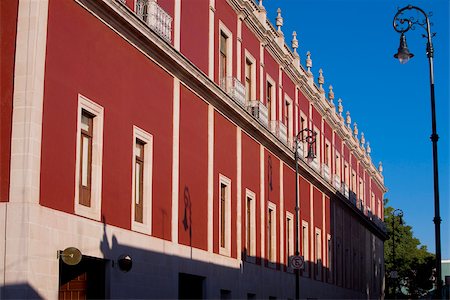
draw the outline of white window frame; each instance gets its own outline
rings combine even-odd
[[[325,138],[324,149],[324,160],[326,156],[327,157],[328,157],[328,162],[323,162],[328,166],[331,176],[331,165],[332,161],[331,150],[331,144],[329,140]],[[326,155],[325,154],[326,151]]]
[[[247,75],[247,59],[251,64],[251,83],[249,99],[250,101],[255,100],[256,100],[256,60],[250,53],[246,48],[245,51],[245,59],[244,78],[244,82]]]
[[[332,238],[330,234],[327,234],[327,265],[326,263],[328,270],[328,281],[330,284],[333,280],[333,268],[332,264],[333,260],[333,249]]]
[[[251,220],[247,219],[247,214],[245,214],[246,223],[245,234],[246,246],[247,244],[247,229],[249,225],[250,227],[250,250],[247,254],[247,261],[250,261],[255,262],[256,252],[256,194],[250,190],[246,188],[246,196],[245,200],[246,210],[247,208],[247,199],[250,198],[251,200],[250,208]]]
[[[269,117],[268,115],[269,126],[270,128],[271,124],[271,120],[272,121],[276,120],[276,95],[276,88],[277,86],[275,81],[267,74],[266,75],[266,86],[265,93],[267,93],[267,83],[270,83],[272,87],[271,94],[271,103],[270,111],[271,115]],[[266,98],[267,100],[267,96],[266,94]]]
[[[219,204],[218,206],[219,210],[218,211],[219,221],[218,230],[219,254],[227,256],[231,256],[231,191],[232,193],[231,185],[231,181],[232,180],[221,174],[219,174],[218,195],[218,200]],[[226,187],[225,212],[225,247],[221,247],[221,232],[222,232],[220,216],[221,210],[221,186],[223,183]]]
[[[220,65],[220,41],[222,33],[227,37],[226,42],[227,59],[226,66],[226,77],[232,77],[233,71],[232,73],[233,61],[233,36],[232,31],[227,28],[221,20],[219,20],[219,37],[218,35],[219,40],[217,52],[218,56],[218,62]],[[220,66],[218,66],[218,69],[220,73]],[[220,81],[220,74],[218,77]],[[219,85],[221,85],[221,82],[219,82]]]
[[[103,151],[103,134],[104,108],[81,94],[78,94],[77,122],[76,151],[75,180],[75,193],[74,202],[75,214],[99,221],[101,220],[102,165]],[[80,188],[79,184],[80,178],[80,163],[81,155],[80,150],[81,138],[81,118],[83,109],[93,115],[92,161],[91,188],[91,206],[89,207],[80,204],[79,201]]]
[[[342,178],[341,174],[342,170],[341,157],[339,152],[335,148],[335,174],[340,177],[339,178],[342,182]]]
[[[133,138],[132,176],[132,202],[131,200],[132,208],[132,230],[147,234],[152,234],[152,183],[153,151],[153,136],[149,133],[133,125]],[[143,210],[143,222],[141,223],[135,221],[135,207],[134,203],[135,199],[135,175],[136,153],[136,141],[137,139],[145,143],[144,146],[144,159],[143,202],[144,203]]]
[[[267,213],[268,214],[269,214],[269,210],[272,210],[272,219],[271,228],[267,229],[270,230],[272,238],[271,240],[271,244],[266,246],[270,247],[271,251],[273,257],[266,256],[269,263],[269,267],[274,268],[276,267],[277,257],[277,225],[276,227],[277,219],[277,212],[276,205],[268,200]],[[269,219],[269,217],[268,216],[267,219],[267,223]],[[268,253],[266,254],[269,254],[269,250]]]
[[[291,98],[286,94],[284,94],[285,101],[285,105],[287,108],[287,112],[289,122],[286,124],[287,130],[288,143],[291,144],[293,143],[294,134],[293,125],[293,102]]]
[[[308,222],[302,220],[302,233],[301,231],[302,237],[302,253],[304,260],[304,266],[303,275],[307,277],[308,277],[309,269],[309,229]],[[305,234],[306,231],[306,236]]]
[[[314,255],[317,271],[316,273],[316,269],[314,273],[316,279],[321,280],[322,278],[322,268],[323,264],[322,251],[322,238],[321,229],[320,229],[316,227],[315,229],[314,244],[315,255]],[[320,263],[319,265],[319,261],[320,259]]]
[[[288,271],[293,271],[293,270],[290,264],[290,258],[295,255],[294,242],[294,218],[293,214],[287,211],[286,210],[286,253],[288,265]],[[289,231],[287,225],[290,221],[291,227],[290,225]],[[288,253],[287,249],[289,248],[290,250]],[[287,247],[288,243],[289,247]]]

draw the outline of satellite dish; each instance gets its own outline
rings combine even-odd
[[[77,265],[81,260],[82,258],[82,254],[80,250],[74,247],[67,247],[60,255],[60,256],[62,260],[65,264],[73,266],[73,265]]]

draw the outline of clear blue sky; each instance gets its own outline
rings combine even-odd
[[[399,45],[399,34],[393,30],[392,22],[397,9],[412,4],[434,14],[430,17],[433,31],[437,33],[433,40],[435,52],[435,79],[438,141],[440,196],[442,258],[450,259],[450,207],[449,114],[449,67],[449,25],[450,9],[448,0],[419,1],[367,0],[264,0],[263,4],[267,10],[269,19],[275,25],[276,9],[281,8],[284,21],[283,31],[288,46],[292,39],[292,32],[296,30],[299,43],[298,51],[304,66],[307,51],[311,52],[313,74],[317,78],[319,68],[323,69],[327,92],[329,83],[333,85],[336,99],[343,98],[344,111],[351,111],[352,122],[358,122],[359,133],[363,132],[372,149],[372,159],[374,163],[383,162],[385,182],[388,191],[385,196],[393,207],[403,209],[406,223],[412,226],[414,234],[431,252],[435,252],[433,177],[432,164],[431,123],[429,77],[428,60],[426,56],[426,39],[421,37],[426,31],[420,27],[406,33],[409,50],[416,56],[403,66],[393,56]]]

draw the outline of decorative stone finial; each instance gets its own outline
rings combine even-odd
[[[259,7],[263,7],[263,0],[259,0]]]
[[[292,35],[293,37],[291,44],[292,47],[295,54],[297,53],[298,43],[298,41],[296,37],[297,35],[295,30]]]
[[[342,117],[343,109],[342,100],[340,97],[338,100],[338,110],[340,117]]]
[[[370,142],[367,142],[367,147],[366,151],[368,155],[369,157],[371,153],[371,151]]]
[[[334,94],[332,85],[329,86],[328,98],[332,107],[334,107],[334,103],[333,102],[334,98]]]
[[[355,121],[354,126],[353,133],[356,139],[357,137],[358,139],[358,129],[357,124]]]
[[[351,118],[350,113],[348,110],[346,113],[346,123],[348,128],[350,128],[351,124]]]
[[[362,131],[360,140],[361,144],[361,146],[364,150],[365,148],[365,140],[364,131],[363,133]]]
[[[323,91],[324,78],[323,73],[323,71],[320,67],[319,72],[318,82],[319,84],[319,89]]]
[[[281,32],[281,28],[283,25],[283,18],[281,16],[281,10],[279,7],[277,10],[276,24],[278,32]]]
[[[381,175],[383,171],[383,166],[381,161],[380,161],[378,166],[378,170]]]
[[[307,55],[306,63],[307,71],[310,75],[311,74],[311,70],[312,64],[311,54],[309,50],[306,55]]]

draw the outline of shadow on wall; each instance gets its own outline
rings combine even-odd
[[[0,299],[43,299],[36,290],[27,283],[16,283],[18,284],[5,285],[0,287]]]
[[[103,218],[104,230],[103,237],[100,243],[100,248],[105,259],[105,296],[116,298],[176,298],[183,299],[228,297],[239,298],[254,295],[258,298],[270,297],[285,298],[294,298],[295,273],[285,264],[274,264],[261,257],[250,257],[245,249],[242,254],[242,260],[234,268],[214,263],[196,260],[192,255],[192,248],[189,254],[175,251],[181,255],[171,255],[122,244],[114,233],[108,240],[106,220]],[[302,279],[314,281],[316,285],[328,283],[329,270],[323,266],[308,262],[308,273],[302,273]],[[185,189],[185,217],[181,221],[188,231],[191,224],[190,215],[189,192]],[[121,267],[119,260],[125,256],[131,259],[132,267],[128,272]],[[349,294],[334,294],[330,291],[320,291],[322,297],[332,298],[334,297],[341,298]],[[312,296],[317,295],[312,288]],[[333,287],[326,285],[334,291]],[[306,291],[302,290],[304,296]]]

